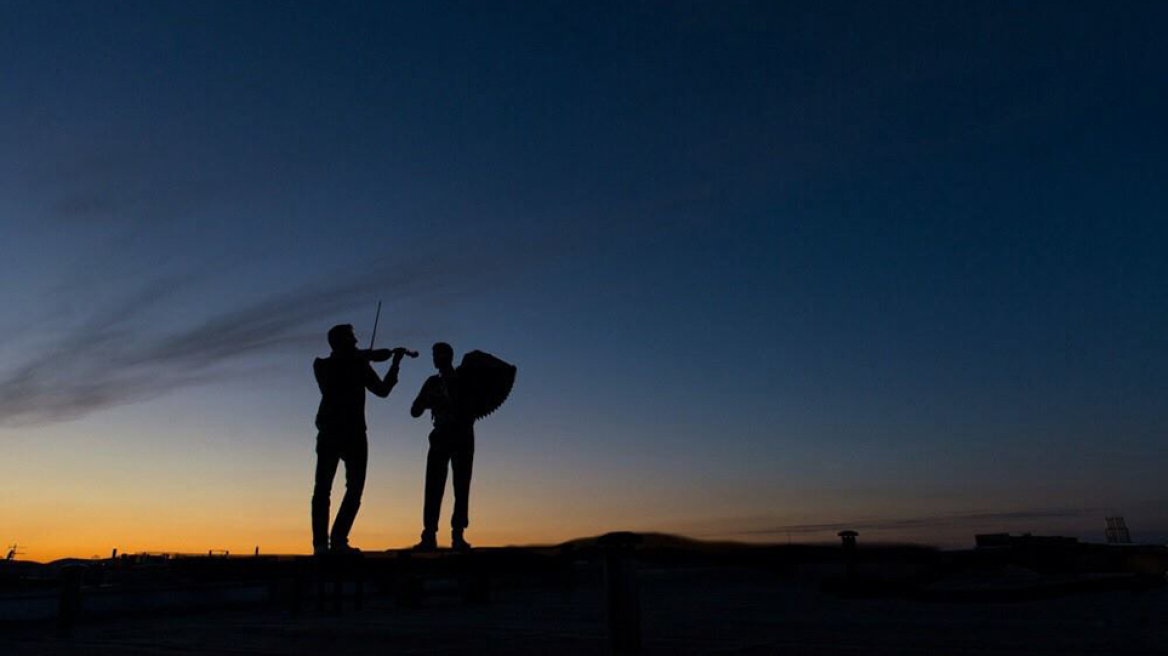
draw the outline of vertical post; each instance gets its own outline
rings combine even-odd
[[[315,567],[316,581],[316,607],[317,611],[323,611],[325,606],[326,596],[326,579],[328,572],[326,565],[327,556],[322,555],[313,558]]]
[[[294,576],[292,588],[292,602],[291,611],[293,616],[299,616],[301,611],[302,597],[304,592],[305,580],[307,576],[308,564],[305,560],[298,558],[294,561]]]
[[[333,577],[333,602],[332,609],[334,613],[339,613],[342,611],[343,597],[344,573],[346,564],[344,561],[335,563],[332,573]]]
[[[395,567],[395,601],[398,607],[404,609],[415,609],[421,606],[424,595],[424,590],[422,582],[415,570],[409,550],[398,551]]]
[[[81,587],[84,570],[82,566],[73,565],[63,567],[60,572],[60,590],[58,614],[59,626],[65,630],[71,628],[75,623],[81,609]]]
[[[462,601],[467,604],[483,604],[490,602],[491,586],[491,581],[488,562],[482,557],[482,553],[470,552],[463,555],[456,561]]]
[[[612,654],[621,656],[640,654],[642,648],[641,612],[634,554],[634,547],[641,542],[640,536],[625,531],[602,536],[598,542],[604,554],[605,582],[606,592],[609,642]]]
[[[365,571],[364,558],[362,557],[357,559],[356,566],[357,569],[356,574],[355,591],[354,610],[359,611],[363,609],[365,577]]]

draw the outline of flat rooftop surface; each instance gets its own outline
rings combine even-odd
[[[823,593],[813,579],[732,568],[642,569],[640,576],[646,654],[734,654],[837,655],[931,654],[962,655],[1168,654],[1168,587],[1141,591],[1094,592],[1051,599],[1002,603],[947,603],[894,599],[846,599]],[[521,588],[497,590],[488,604],[464,605],[454,593],[433,592],[420,609],[400,610],[389,595],[370,594],[363,611],[353,611],[349,602],[340,616],[317,611],[310,606],[299,618],[280,608],[244,608],[171,615],[152,615],[85,620],[64,635],[51,624],[0,626],[0,654],[21,654],[343,654],[347,655],[436,654],[608,654],[602,590],[594,584],[567,589]]]

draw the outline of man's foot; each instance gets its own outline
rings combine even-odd
[[[335,544],[331,546],[330,551],[332,554],[343,555],[353,555],[360,554],[361,550],[346,543],[339,544]]]
[[[329,554],[329,549],[327,545],[314,545],[313,552],[313,556],[320,556]]]
[[[420,542],[412,548],[416,551],[433,551],[437,550],[437,545],[436,536],[432,533],[422,533]]]
[[[451,548],[456,551],[468,551],[471,549],[471,545],[465,540],[462,533],[453,534]]]

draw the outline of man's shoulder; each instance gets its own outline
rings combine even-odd
[[[351,371],[364,365],[368,366],[368,363],[354,359],[338,357],[334,354],[326,357],[318,357],[314,359],[313,364],[314,371],[319,372],[327,372],[334,375],[348,375]]]

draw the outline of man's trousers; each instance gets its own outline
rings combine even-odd
[[[317,439],[317,459],[314,490],[311,505],[313,540],[314,547],[325,547],[329,545],[328,525],[331,489],[339,462],[344,460],[346,489],[332,528],[331,542],[334,547],[347,545],[349,533],[359,508],[365,482],[368,454],[367,438],[364,430],[340,433],[319,433]]]
[[[425,481],[424,526],[426,533],[436,534],[449,466],[453,476],[454,506],[451,524],[455,533],[459,533],[468,526],[469,491],[473,466],[474,448],[474,436],[473,427],[457,428],[435,428],[429,435],[430,445],[427,460]]]

